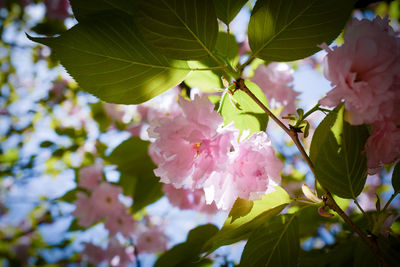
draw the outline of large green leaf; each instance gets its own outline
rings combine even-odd
[[[320,250],[301,251],[298,267],[314,267],[316,266],[321,267],[330,267],[353,266],[354,258],[354,252],[356,244],[356,240],[353,238],[349,238],[348,240],[340,241],[331,247],[326,246]]]
[[[52,48],[56,56],[68,71],[72,75],[82,88],[107,102],[126,104],[137,104],[149,99],[180,83],[189,72],[187,62],[171,60],[152,50],[141,39],[132,18],[121,13],[110,12],[111,14],[98,16],[89,20],[84,20],[65,33],[55,38],[31,38],[32,40],[46,45]]]
[[[366,181],[367,171],[365,154],[363,152],[366,141],[369,135],[367,128],[363,125],[359,126],[352,126],[344,120],[344,105],[340,105],[323,120],[315,131],[311,144],[310,151],[310,157],[313,163],[318,181],[331,192],[343,198],[355,198],[360,194]]]
[[[399,193],[400,191],[400,162],[395,165],[392,175],[392,185],[394,189],[395,192]]]
[[[281,266],[284,267],[297,266],[297,262],[298,258],[300,245],[299,242],[298,225],[295,213],[294,215],[282,215],[271,219],[256,230],[251,234],[243,252],[240,263],[240,266],[251,267],[266,266],[277,267]]]
[[[249,0],[213,0],[215,7],[216,13],[218,18],[226,24],[228,25],[236,16],[239,12],[243,6]]]
[[[79,21],[89,17],[106,11],[117,10],[126,13],[130,15],[134,15],[134,2],[131,0],[83,0],[85,1],[79,0],[69,0],[75,17]]]
[[[225,93],[222,99],[219,111],[224,119],[224,123],[227,124],[233,121],[236,127],[241,130],[250,130],[251,133],[253,133],[265,130],[268,122],[268,115],[244,92],[240,90],[237,90],[232,97],[229,93]],[[254,83],[250,81],[245,81],[246,85],[249,89],[264,105],[268,105],[266,98],[264,94],[258,86]]]
[[[210,253],[221,246],[232,244],[241,240],[247,239],[252,232],[264,223],[281,212],[290,201],[289,195],[281,187],[276,187],[276,191],[266,195],[265,194],[261,200],[254,201],[253,205],[250,211],[247,210],[238,217],[238,212],[231,212],[230,216],[228,217],[220,231],[209,240],[207,242],[203,247],[203,251],[207,251]],[[235,207],[239,209],[241,207]]]
[[[196,87],[205,92],[214,92],[218,89],[223,88],[221,77],[225,75],[222,70],[210,70],[208,71],[192,71],[189,76],[185,80],[186,84],[191,87]],[[217,55],[224,61],[232,66],[236,65],[238,61],[238,53],[239,47],[233,35],[223,32],[219,32],[215,49],[215,54]],[[188,62],[192,69],[196,69],[213,68],[218,67],[218,63],[210,57],[208,57],[201,61]]]
[[[135,17],[139,27],[146,41],[156,48],[163,54],[171,58],[189,60],[195,60],[208,55],[211,55],[216,43],[218,30],[217,19],[212,0],[136,0],[137,9]]]
[[[304,58],[311,55],[319,50],[318,45],[324,42],[329,43],[333,41],[339,34],[342,30],[351,13],[354,2],[353,0],[304,0],[300,1],[286,0],[258,0],[253,10],[250,20],[248,28],[249,43],[254,56],[269,61],[290,61]]]
[[[199,226],[189,232],[188,237],[186,241],[175,246],[160,257],[155,264],[155,266],[163,267],[172,266],[170,267],[181,266],[204,266],[210,263],[208,260],[204,259],[200,260],[199,256],[201,248],[205,242],[213,236],[218,230],[217,226],[210,224]]]
[[[162,185],[157,177],[155,177],[153,171],[156,167],[149,156],[148,151],[149,142],[143,141],[138,138],[130,138],[119,145],[106,159],[109,163],[117,165],[118,169],[121,173],[120,181],[117,183],[122,187],[124,195],[132,196],[134,201],[131,208],[133,212],[137,211],[150,204],[156,201],[163,196]]]

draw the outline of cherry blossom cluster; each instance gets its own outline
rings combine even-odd
[[[126,266],[135,261],[135,255],[146,253],[152,253],[161,252],[167,250],[167,238],[163,232],[163,228],[152,224],[147,226],[142,225],[138,225],[134,232],[135,246],[131,244],[126,244],[121,240],[115,237],[110,238],[108,245],[104,248],[90,243],[84,242],[83,244],[85,247],[82,253],[82,258],[86,261],[97,266],[102,263],[106,262],[108,266]]]
[[[149,151],[151,157],[158,167],[155,171],[161,182],[172,185],[176,188],[183,188],[193,190],[203,188],[208,205],[214,202],[218,209],[229,210],[238,197],[245,199],[254,200],[260,199],[263,194],[274,185],[280,182],[280,172],[283,167],[282,162],[276,158],[270,141],[265,132],[254,134],[248,138],[239,138],[239,131],[231,124],[223,127],[223,119],[214,109],[214,105],[209,101],[207,96],[196,96],[192,102],[180,97],[179,104],[181,111],[180,115],[159,118],[153,121],[148,131],[150,137],[155,140],[151,145]]]
[[[330,49],[324,44],[325,49],[328,53],[324,60],[324,74],[334,87],[319,103],[330,107],[336,106],[344,99],[346,111],[346,118],[352,125],[371,124],[371,135],[366,143],[367,165],[371,173],[375,172],[380,166],[394,162],[400,158],[400,114],[398,110],[400,103],[400,40],[390,26],[387,18],[376,17],[373,21],[353,19],[344,35],[344,45]]]
[[[194,190],[182,188],[176,188],[170,184],[163,184],[163,191],[171,204],[183,210],[192,210],[204,213],[211,214],[215,214],[218,210],[214,202],[209,206],[206,202],[204,191],[201,189],[194,189]]]
[[[261,88],[265,95],[269,103],[270,107],[275,109],[283,107],[281,114],[282,116],[286,116],[289,114],[296,114],[296,108],[295,101],[299,93],[294,91],[292,83],[293,81],[293,69],[290,68],[288,64],[284,63],[273,62],[266,66],[263,64],[261,65],[254,71],[254,75],[251,80],[257,84]]]
[[[84,227],[88,227],[101,220],[104,220],[104,224],[110,235],[113,236],[119,232],[126,237],[132,235],[136,224],[131,215],[127,214],[126,208],[119,200],[119,196],[122,192],[121,188],[103,181],[102,182],[103,172],[102,164],[95,164],[81,169],[79,173],[79,187],[92,193],[77,192],[77,199],[75,202],[76,208],[73,214],[78,220],[80,225]]]
[[[86,261],[96,266],[106,261],[108,266],[126,266],[131,263],[135,260],[134,247],[130,246],[125,247],[118,239],[112,238],[109,242],[107,247],[104,249],[91,243],[84,243],[85,247],[84,251],[82,253],[83,257],[82,258]]]

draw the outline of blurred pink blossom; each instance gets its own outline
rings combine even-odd
[[[144,229],[140,232],[138,234],[137,242],[136,247],[138,251],[138,253],[148,253],[161,252],[167,250],[167,245],[166,247],[167,239],[167,238],[164,233],[163,229],[157,226],[151,226],[151,227]]]
[[[80,225],[84,227],[88,227],[100,219],[100,217],[96,211],[93,207],[93,203],[89,197],[84,193],[78,191],[77,196],[77,200],[73,203],[76,205],[76,209],[74,210],[73,214],[78,220]]]
[[[103,176],[103,168],[101,164],[97,163],[97,164],[92,165],[82,168],[79,172],[79,184],[78,182],[79,187],[91,190],[92,189],[99,185],[99,184],[102,180]]]
[[[134,248],[131,246],[126,247],[121,244],[117,239],[111,238],[108,245],[106,249],[104,249],[91,243],[84,242],[85,248],[82,252],[83,258],[88,262],[95,265],[99,265],[107,260],[107,266],[116,266],[120,267],[126,266],[134,261],[135,261]]]
[[[109,236],[113,236],[119,232],[124,236],[128,237],[133,234],[136,224],[131,215],[121,212],[121,213],[107,218],[105,222],[105,227],[109,232]]]
[[[47,10],[46,14],[48,18],[53,19],[65,20],[66,18],[70,16],[69,11],[68,13],[69,5],[69,1],[67,0],[45,0],[44,2]]]
[[[126,247],[121,244],[120,241],[115,238],[112,238],[109,242],[108,246],[105,252],[106,259],[108,264],[108,266],[113,266],[122,267],[126,266],[131,263],[135,260],[134,248],[131,246]]]
[[[292,83],[293,81],[293,70],[287,64],[283,63],[274,62],[266,66],[262,64],[255,70],[254,75],[255,76],[250,79],[254,82],[261,88],[265,95],[269,103],[272,108],[276,108],[283,107],[281,114],[283,116],[296,113],[296,107],[295,102],[296,98],[299,94],[298,92],[294,91]]]
[[[396,126],[396,124],[390,121],[383,121],[372,124],[372,131],[371,135],[368,139],[365,147],[367,158],[367,166],[370,174],[376,173],[377,169],[384,164],[389,164],[396,161],[400,158],[400,128]]]
[[[92,263],[90,264],[98,265],[104,261],[105,261],[106,258],[104,249],[91,243],[84,242],[83,244],[85,247],[85,248],[82,252],[83,257],[85,261]]]
[[[104,110],[107,116],[111,118],[112,120],[116,121],[121,122],[126,112],[123,109],[121,105],[106,103],[104,103]]]
[[[210,214],[215,214],[218,210],[213,202],[211,205],[206,203],[204,191],[201,189],[194,189],[194,190],[182,188],[178,189],[173,186],[168,184],[163,184],[163,190],[168,199],[172,205],[176,206],[183,210],[193,210]]]
[[[356,125],[384,120],[392,116],[396,108],[395,102],[400,98],[400,39],[396,37],[392,28],[388,25],[389,20],[385,18],[376,17],[373,21],[353,19],[349,25],[344,36],[344,44],[339,47],[335,47],[331,50],[325,44],[325,49],[328,53],[324,60],[324,74],[334,87],[320,102],[320,104],[332,107],[338,105],[342,99],[345,101],[345,107],[348,112],[346,119],[351,123]],[[396,116],[400,116],[398,112]]]
[[[91,196],[91,199],[93,203],[93,210],[101,217],[105,217],[116,216],[120,214],[125,211],[125,207],[123,205],[119,200],[119,196],[122,192],[121,188],[117,186],[112,185],[108,183],[102,183],[94,189]]]

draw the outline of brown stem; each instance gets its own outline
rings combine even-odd
[[[265,111],[265,113],[277,123],[291,138],[298,149],[314,175],[315,179],[317,180],[315,169],[311,160],[305,150],[299,139],[298,134],[295,128],[289,128],[278,118],[249,90],[245,84],[243,79],[239,78],[236,82],[236,89],[242,90],[244,92]],[[348,216],[338,205],[327,188],[320,184],[325,194],[324,194],[323,198],[326,205],[333,210],[349,225],[372,250],[378,258],[382,266],[389,266],[386,262],[375,240],[367,236]]]

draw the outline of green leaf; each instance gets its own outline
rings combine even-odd
[[[290,201],[289,195],[281,187],[276,187],[276,191],[263,196],[261,200],[254,201],[252,209],[246,215],[239,218],[235,217],[228,217],[221,230],[206,243],[203,248],[203,251],[210,253],[221,246],[232,244],[241,240],[248,238],[251,232],[267,221],[281,212]]]
[[[77,198],[77,193],[79,192],[83,192],[85,191],[78,189],[80,188],[76,188],[67,192],[57,200],[69,202],[70,203],[74,202]]]
[[[70,0],[70,2],[75,18],[79,21],[104,12],[107,11],[117,10],[126,13],[130,15],[134,15],[134,2],[131,0],[84,0],[86,1],[78,0]]]
[[[186,241],[175,246],[160,257],[155,264],[155,267],[165,267],[169,266],[173,267],[178,266],[204,266],[210,263],[207,259],[200,259],[199,255],[201,252],[201,248],[205,242],[213,236],[218,232],[218,228],[214,225],[210,224],[199,226],[189,232],[188,237]]]
[[[400,192],[400,162],[398,162],[395,166],[392,175],[392,185],[394,189],[395,192]]]
[[[280,266],[284,267],[297,266],[300,244],[299,245],[298,225],[296,215],[281,215],[270,220],[257,229],[251,234],[243,252],[240,263],[240,266],[244,266],[248,267],[255,266],[271,266],[275,267]]]
[[[211,56],[217,40],[218,28],[217,19],[212,0],[142,0],[136,2],[137,8],[135,17],[138,25],[146,41],[156,48],[163,54],[171,58],[187,60],[195,60],[207,56]]]
[[[344,120],[344,105],[340,105],[333,111],[320,123],[313,136],[310,149],[310,157],[313,163],[318,181],[332,193],[344,198],[355,198],[360,194],[365,184],[367,173],[366,158],[363,152],[366,141],[369,135],[368,131],[365,125],[357,126],[352,126]]]
[[[108,102],[126,104],[136,104],[147,100],[178,84],[185,78],[189,71],[186,62],[171,60],[150,49],[142,40],[138,33],[132,17],[119,13],[110,12],[110,14],[83,21],[68,31],[55,38],[29,38],[32,40],[46,45],[52,48],[55,55],[83,89]]]
[[[156,167],[149,156],[148,151],[149,142],[143,141],[138,138],[130,138],[119,145],[106,159],[109,162],[118,166],[118,169],[121,173],[120,181],[118,183],[122,188],[125,195],[132,196],[134,202],[131,208],[133,212],[135,212],[156,201],[163,196],[162,185],[157,177],[155,177],[153,171]]]
[[[254,57],[258,57],[268,61],[290,61],[304,58],[313,54],[319,50],[318,45],[324,42],[329,44],[339,35],[350,15],[354,4],[354,0],[305,0],[301,1],[283,0],[258,0],[252,12],[248,28],[249,43]]]
[[[47,148],[52,146],[55,145],[52,141],[44,141],[40,143],[40,147],[43,148]]]
[[[196,87],[205,92],[215,92],[217,88],[222,90],[223,86],[221,78],[225,73],[221,70],[210,70],[208,71],[192,71],[189,76],[185,79],[185,83],[192,88]],[[219,32],[215,49],[215,54],[219,55],[221,60],[225,61],[232,66],[236,65],[238,61],[238,53],[239,47],[233,35],[223,32]],[[192,69],[213,68],[218,67],[218,63],[213,59],[209,57],[201,61],[192,61],[188,63]]]
[[[353,266],[355,267],[359,266],[368,267],[372,267],[379,266],[379,263],[377,259],[372,251],[361,239],[357,239],[355,248],[354,249],[354,259]]]
[[[326,247],[320,250],[305,251],[301,251],[299,262],[299,267],[313,267],[318,266],[322,267],[347,266],[353,266],[354,256],[354,250],[356,245],[356,241],[353,237],[349,239],[341,242],[337,242],[332,248]]]
[[[318,213],[318,210],[319,206],[314,205],[303,209],[297,213],[297,219],[299,223],[299,236],[303,238],[304,237],[316,236],[318,228],[323,224],[331,223],[335,223],[338,222],[338,218],[336,217],[329,218],[320,216]]]
[[[237,198],[228,216],[232,218],[231,222],[233,222],[237,219],[246,215],[252,210],[254,203],[254,201],[247,200],[243,199]]]
[[[248,130],[252,133],[263,131],[265,130],[268,122],[268,115],[244,92],[240,90],[237,90],[232,97],[229,93],[225,93],[221,101],[221,105],[219,111],[222,116],[223,116],[225,125],[233,121],[235,125],[235,127],[241,130]],[[264,105],[268,105],[266,98],[264,94],[258,86],[254,83],[250,81],[245,81],[246,85],[249,89]],[[240,105],[240,109],[235,105],[235,101]]]
[[[249,0],[213,0],[215,7],[216,13],[218,18],[226,24],[228,25],[236,16],[244,5]]]

